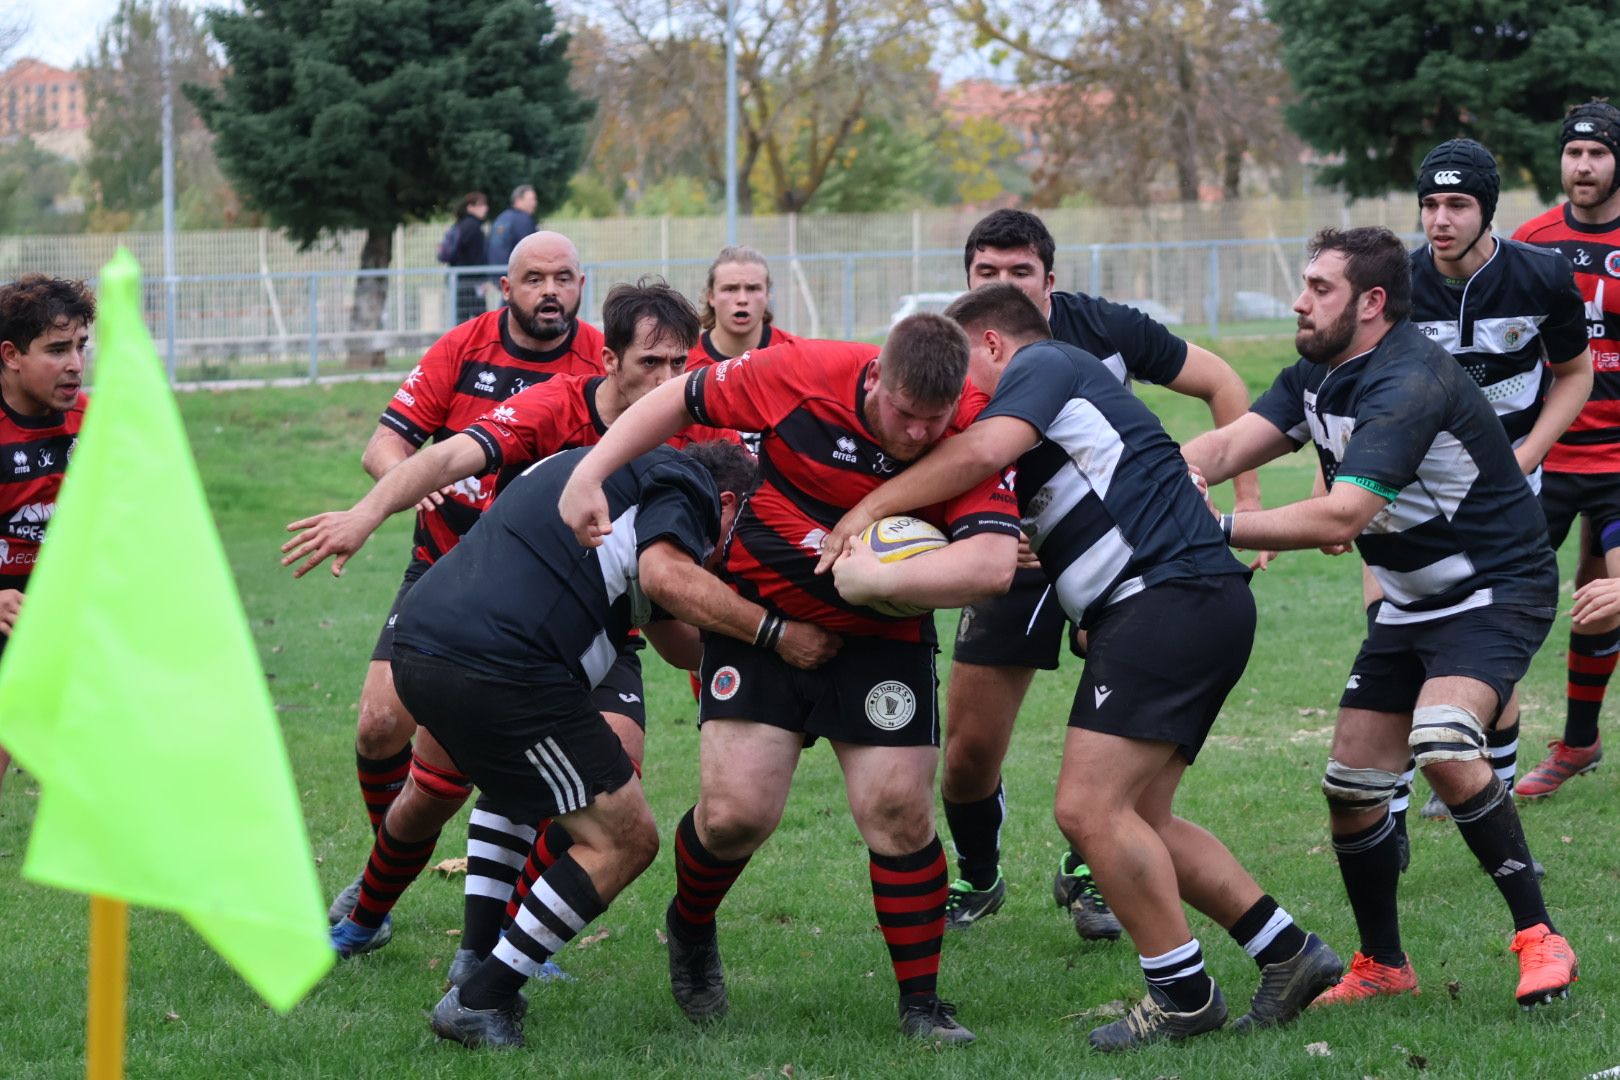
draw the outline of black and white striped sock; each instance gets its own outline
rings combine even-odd
[[[505,816],[482,792],[469,819],[467,847],[468,866],[464,890],[464,924],[460,948],[471,950],[480,957],[486,956],[499,938],[507,904],[537,835],[532,823],[521,823]]]

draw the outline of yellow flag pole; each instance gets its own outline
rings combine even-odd
[[[91,900],[89,954],[89,984],[87,1052],[87,1080],[122,1080],[125,1044],[128,907],[124,901],[94,895]]]

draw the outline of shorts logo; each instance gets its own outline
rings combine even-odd
[[[1350,675],[1346,685],[1346,690],[1356,690],[1360,688],[1361,679],[1359,674],[1353,674]]]
[[[1620,250],[1609,252],[1605,260],[1605,269],[1611,276],[1620,277]]]
[[[1095,707],[1099,710],[1112,693],[1111,689],[1098,683],[1094,688]]]
[[[617,696],[623,702],[627,704],[634,704],[641,701],[641,697],[637,694],[620,692]]]
[[[1433,174],[1432,182],[1437,185],[1455,185],[1461,183],[1462,175],[1459,171],[1448,170],[1446,171],[1438,171]]]
[[[898,681],[886,681],[875,686],[866,697],[865,704],[866,715],[872,724],[882,730],[893,731],[905,727],[914,717],[916,710],[916,700],[911,688]]]
[[[719,701],[727,701],[734,697],[740,688],[740,674],[735,667],[727,665],[717,670],[711,680],[709,689],[712,697]]]

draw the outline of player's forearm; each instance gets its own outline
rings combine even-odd
[[[917,461],[864,497],[858,505],[872,520],[944,502],[971,489],[1008,464],[1001,456],[981,425],[975,424],[962,433],[943,440]]]
[[[1013,535],[982,533],[953,543],[928,554],[891,564],[888,579],[892,586],[886,599],[931,608],[956,608],[984,601],[1006,592],[1011,585],[1017,563],[1018,541]]]
[[[1233,514],[1230,542],[1234,547],[1263,550],[1296,550],[1351,543],[1367,524],[1360,514],[1352,512],[1330,494],[1271,509]]]
[[[354,507],[354,511],[374,518],[378,524],[393,514],[414,506],[431,493],[478,473],[485,463],[483,451],[467,436],[458,436],[402,461],[382,477]],[[470,451],[459,443],[471,444]]]
[[[719,633],[747,642],[753,642],[766,610],[744,598],[696,563],[662,559],[655,568],[643,564],[641,584],[649,599],[674,617],[701,630]]]
[[[379,480],[401,462],[411,457],[417,449],[395,432],[380,426],[373,434],[362,454],[362,468],[375,480]]]
[[[694,420],[684,402],[686,379],[671,379],[629,407],[578,464],[570,480],[570,486],[599,485],[617,469],[660,445]]]
[[[1582,356],[1566,365],[1553,367],[1553,376],[1536,423],[1514,453],[1527,476],[1537,468],[1560,436],[1566,432],[1588,400],[1594,383],[1589,353],[1583,352]]]

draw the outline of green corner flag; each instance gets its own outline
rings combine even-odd
[[[139,265],[121,248],[101,274],[95,392],[14,634],[0,664],[0,740],[40,781],[42,795],[22,874],[36,882],[178,912],[277,1010],[291,1008],[333,963],[319,887],[291,771],[260,664],[173,397],[141,316]]]

